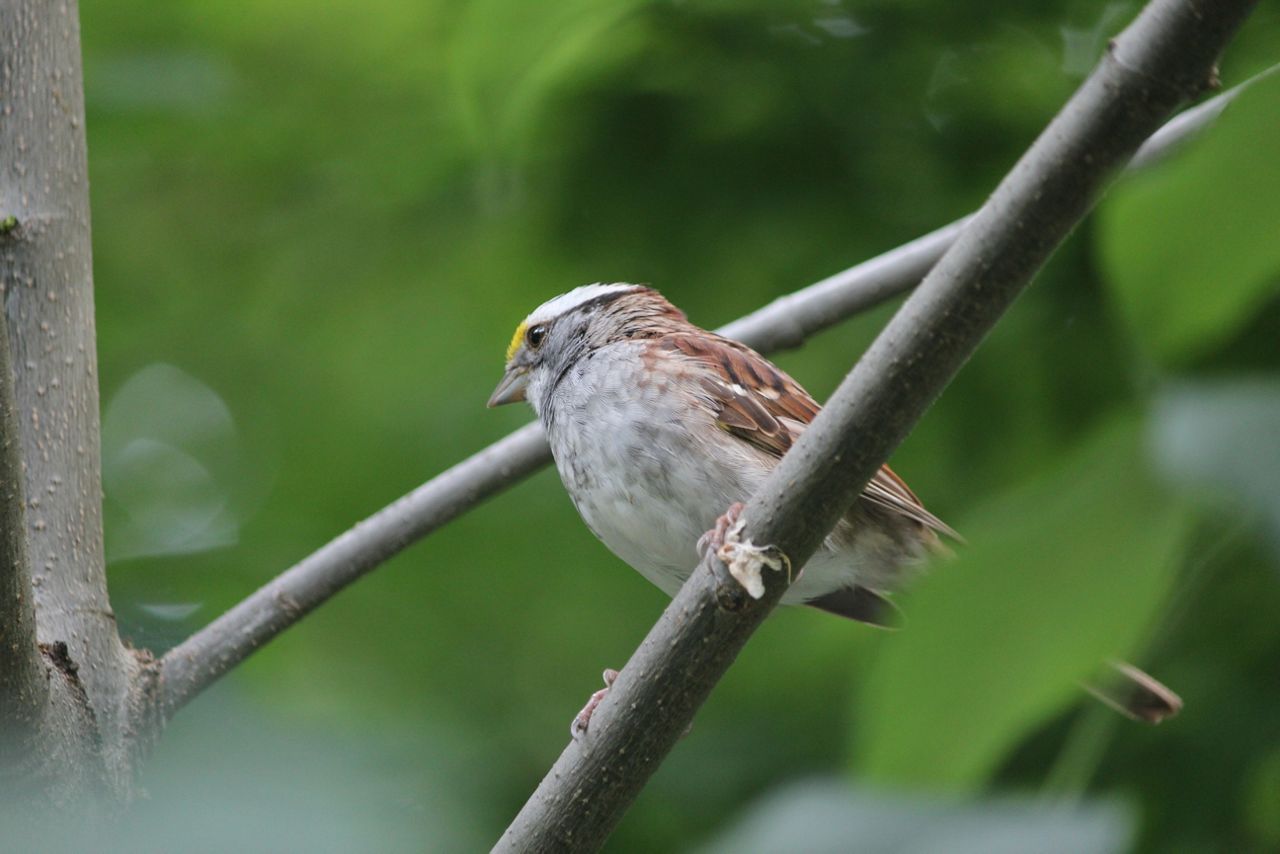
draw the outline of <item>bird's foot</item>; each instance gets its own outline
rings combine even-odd
[[[740,517],[745,505],[735,502],[717,519],[714,527],[699,539],[700,550],[713,549],[712,554],[726,566],[729,572],[753,599],[760,599],[764,595],[763,568],[786,572],[789,584],[793,580],[790,559],[775,546],[759,546],[743,536],[745,520]]]
[[[605,687],[593,693],[586,704],[572,721],[570,730],[571,736],[575,741],[580,739],[586,734],[590,720],[595,710],[607,694],[619,675],[618,671],[611,669],[605,669],[602,674]]]
[[[697,551],[700,556],[709,551],[716,556],[725,545],[729,530],[738,523],[741,514],[745,506],[742,502],[734,502],[716,521],[714,527],[703,534],[697,542]]]

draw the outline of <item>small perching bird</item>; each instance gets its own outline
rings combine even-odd
[[[490,407],[527,399],[544,426],[563,483],[586,524],[609,549],[672,597],[698,563],[698,549],[709,541],[724,553],[726,525],[721,514],[751,496],[821,408],[799,384],[751,348],[691,324],[679,310],[650,287],[616,283],[585,285],[542,304],[518,326],[508,348],[505,375],[488,402]],[[893,612],[885,594],[901,586],[932,552],[947,551],[938,535],[959,539],[948,526],[928,511],[903,480],[883,465],[783,595],[783,604],[806,604],[856,620],[883,625]],[[1105,701],[1143,719],[1158,720],[1176,711],[1181,701],[1152,678],[1129,667],[1121,696],[1102,691]],[[740,577],[751,594],[759,596],[758,579]]]

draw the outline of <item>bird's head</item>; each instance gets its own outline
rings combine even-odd
[[[598,283],[579,287],[543,303],[518,325],[507,349],[504,376],[487,403],[490,408],[526,399],[540,415],[543,404],[558,382],[579,359],[616,341],[652,336],[662,323],[684,322],[683,315],[656,291],[645,286],[623,283]]]

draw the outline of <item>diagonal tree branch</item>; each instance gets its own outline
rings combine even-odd
[[[903,293],[915,286],[954,242],[973,215],[962,218],[885,253],[776,300],[718,330],[723,334],[744,342],[764,353],[797,348],[813,335]],[[1129,170],[1142,168],[1168,157],[1211,125],[1237,96],[1256,81],[1280,71],[1280,66],[1275,66],[1202,103],[1179,114],[1149,136],[1128,164]]]
[[[166,654],[160,663],[162,716],[168,717],[245,658],[352,582],[413,543],[550,463],[550,454],[540,427],[536,422],[518,430],[438,476],[363,521],[271,581]],[[964,218],[773,302],[718,330],[767,354],[799,346],[810,336],[912,289],[957,238],[969,218]],[[1180,115],[1149,140],[1133,161],[1151,162],[1188,141],[1211,123],[1246,83]]]
[[[549,449],[539,424],[529,424],[456,465],[360,523],[268,583],[161,658],[161,714],[166,718],[232,667],[343,588],[400,551],[490,497],[543,467],[549,459]]]
[[[742,541],[772,544],[799,570],[882,463],[967,360],[990,329],[1096,201],[1107,182],[1179,103],[1200,93],[1214,80],[1214,62],[1256,0],[1152,0],[1112,45],[1100,64],[1019,162],[858,363],[743,511]],[[593,716],[591,734],[568,746],[494,849],[527,852],[598,849],[756,628],[777,603],[789,582],[785,573],[768,573],[764,597],[753,601],[712,556],[701,563],[630,660]]]

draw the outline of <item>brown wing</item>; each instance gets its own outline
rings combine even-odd
[[[732,435],[775,457],[783,456],[806,426],[818,413],[820,406],[798,383],[757,353],[739,342],[709,335],[673,335],[663,338],[659,346],[703,364],[708,369],[700,382],[706,398],[715,412],[719,426]],[[958,534],[926,509],[902,479],[886,465],[881,467],[864,490],[864,499],[959,540]]]
[[[792,379],[745,345],[713,335],[699,336],[672,335],[664,339],[660,346],[702,363],[707,369],[701,380],[702,389],[722,429],[779,459],[790,447],[802,427],[813,420],[820,408],[810,395]]]
[[[862,497],[868,501],[894,511],[921,524],[930,529],[942,533],[958,542],[963,542],[963,538],[952,528],[927,510],[903,480],[886,464],[881,467],[865,488]]]

